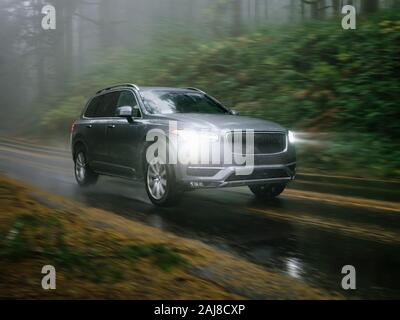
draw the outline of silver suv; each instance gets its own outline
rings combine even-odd
[[[170,205],[176,202],[185,190],[200,188],[230,187],[247,185],[257,197],[268,199],[278,196],[285,188],[288,182],[294,179],[296,164],[295,148],[292,142],[290,131],[275,123],[259,119],[241,116],[202,91],[194,88],[139,87],[133,84],[124,84],[101,89],[89,100],[80,117],[72,126],[71,135],[71,144],[76,180],[80,186],[86,186],[96,183],[99,175],[108,175],[132,179],[144,179],[147,194],[153,203],[162,206]],[[213,163],[152,161],[159,157],[157,153],[149,160],[149,148],[161,138],[149,139],[149,133],[154,132],[165,136],[164,142],[168,151],[189,148],[189,152],[198,144],[200,135],[202,145],[219,146],[239,135],[242,150],[246,150],[246,136],[243,132],[252,131],[252,161],[250,170],[245,174],[240,173],[248,164],[221,161]],[[173,143],[170,136],[179,136]]]

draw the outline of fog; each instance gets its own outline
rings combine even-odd
[[[40,102],[46,97],[64,94],[70,84],[101,62],[101,57],[116,48],[123,48],[140,52],[146,48],[151,51],[157,46],[158,40],[181,39],[182,48],[176,48],[184,51],[186,42],[204,43],[248,33],[262,27],[299,24],[312,19],[325,19],[339,13],[340,5],[349,3],[365,10],[376,10],[377,1],[363,1],[369,5],[361,6],[361,1],[346,1],[324,0],[312,1],[290,0],[152,0],[54,0],[50,1],[38,0],[2,0],[0,4],[0,39],[1,43],[0,62],[0,79],[1,89],[0,106],[1,128],[7,130],[19,128],[25,125],[33,125],[29,121],[31,114],[40,109]],[[41,23],[44,16],[41,11],[46,4],[52,4],[56,10],[56,30],[43,30]],[[399,1],[380,1],[381,8],[395,5]],[[157,49],[162,50],[162,42]]]

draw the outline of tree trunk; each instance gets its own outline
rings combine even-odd
[[[241,34],[242,30],[242,22],[241,11],[242,7],[241,4],[241,0],[233,0],[233,18],[232,23],[233,21],[232,30],[232,35],[234,36],[238,36]]]
[[[311,18],[314,19],[319,19],[319,10],[318,1],[316,0],[315,1],[311,3]]]
[[[341,1],[339,0],[332,0],[332,3],[333,13],[335,16],[339,15],[341,11],[340,4]]]
[[[303,22],[305,19],[305,4],[302,0],[301,3],[301,18]]]
[[[363,0],[361,3],[361,10],[363,14],[370,14],[375,12],[378,11],[379,7],[379,1],[377,0]]]
[[[74,50],[73,35],[73,15],[75,8],[75,1],[68,0],[64,2],[65,6],[65,10],[64,29],[65,27],[64,36],[64,40],[65,44],[64,49],[64,57],[65,59],[63,63],[66,65],[66,79],[74,72],[74,63],[73,54]]]
[[[289,21],[290,19],[289,23],[293,23],[295,21],[296,17],[296,2],[298,1],[294,0],[292,0],[290,1],[289,14]]]
[[[254,16],[255,22],[255,26],[258,28],[260,25],[260,6],[261,8],[260,0],[255,0],[255,18]]]
[[[99,31],[99,41],[103,50],[107,49],[115,45],[117,41],[116,34],[116,24],[113,20],[113,9],[116,4],[108,0],[102,0],[99,8],[100,17],[98,25]]]
[[[318,10],[319,18],[322,19],[326,17],[326,9],[327,5],[326,4],[326,0],[319,0],[318,5]]]

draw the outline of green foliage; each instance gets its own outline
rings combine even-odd
[[[102,243],[93,244],[93,239],[88,238],[84,248],[79,248],[67,243],[65,238],[67,234],[61,221],[57,219],[57,211],[52,219],[39,218],[33,214],[22,214],[17,216],[6,234],[0,234],[0,258],[9,261],[19,261],[30,258],[44,258],[50,263],[68,272],[67,277],[77,274],[95,282],[103,282],[119,280],[123,279],[123,274],[119,267],[119,263],[128,262],[133,266],[141,259],[147,259],[161,270],[168,273],[175,268],[187,265],[187,261],[174,248],[161,243],[147,244],[121,244],[108,239],[102,239]],[[103,259],[107,257],[107,264]],[[109,254],[110,250],[115,254]]]
[[[15,221],[11,227],[7,234],[0,236],[0,258],[8,258],[12,261],[17,261],[26,258],[30,257],[32,254],[28,243],[26,239],[22,233],[22,230],[27,223],[30,224],[30,221],[26,221],[25,216],[19,216]],[[37,226],[32,224],[32,228]],[[34,217],[32,217],[33,222]]]
[[[344,143],[343,147],[351,150],[357,146],[368,152],[371,140],[382,146],[373,150],[386,150],[385,154],[376,154],[383,159],[393,159],[394,152],[398,147],[400,132],[399,118],[400,76],[400,12],[384,12],[364,20],[359,19],[356,30],[342,30],[338,18],[327,22],[320,21],[301,26],[263,30],[241,37],[195,45],[193,41],[182,44],[181,39],[168,38],[145,52],[134,52],[121,50],[109,53],[98,62],[94,69],[79,80],[45,115],[41,124],[43,129],[55,133],[69,125],[77,117],[86,97],[101,87],[118,82],[134,82],[143,85],[187,86],[200,87],[243,114],[270,119],[295,130],[341,132],[368,134],[370,138],[348,141],[338,138],[337,143]],[[342,160],[350,162],[355,158],[367,158],[368,154],[360,154]],[[328,151],[341,163],[336,147]]]
[[[305,145],[299,144],[297,147],[299,164],[300,168],[307,168],[313,171],[317,170],[339,174],[350,174],[353,176],[379,176],[391,178],[396,178],[400,177],[400,151],[393,142],[382,137],[378,139],[376,135],[372,134],[350,133],[325,134],[319,145],[315,146]]]
[[[140,258],[150,257],[155,265],[164,271],[169,271],[173,268],[177,266],[185,265],[186,261],[177,253],[171,248],[162,244],[153,244],[151,245],[132,245],[123,247],[120,251],[118,255],[132,262],[136,262]]]
[[[73,120],[77,119],[82,111],[83,106],[85,105],[86,101],[85,97],[81,96],[72,96],[68,98],[61,99],[51,107],[49,111],[45,113],[41,120],[40,125],[48,131],[53,133],[60,132],[67,132]]]

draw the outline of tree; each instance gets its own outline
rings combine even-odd
[[[294,0],[292,0],[290,1],[289,12],[289,18],[290,22],[294,22],[295,21],[296,11],[296,2],[298,1]]]
[[[341,11],[341,0],[332,0],[332,6],[334,15],[339,15]]]
[[[304,4],[310,5],[311,7],[311,18],[314,19],[320,19],[325,17],[326,15],[326,9],[331,8],[327,4],[326,0],[301,0],[302,2],[302,16],[304,16]]]
[[[232,10],[233,14],[232,23],[232,35],[234,36],[238,36],[241,34],[242,30],[242,1],[240,0],[233,0],[232,3]]]
[[[320,0],[318,3],[318,18],[322,19],[326,17],[326,9],[330,7],[328,5],[327,7],[326,0]]]
[[[257,28],[260,24],[260,12],[261,4],[260,0],[255,0],[255,24]]]
[[[361,9],[362,13],[366,14],[370,14],[375,12],[378,11],[379,7],[379,0],[363,0],[361,3]]]
[[[314,19],[318,19],[319,17],[319,0],[315,0],[313,1],[309,1],[311,6],[311,17]]]

